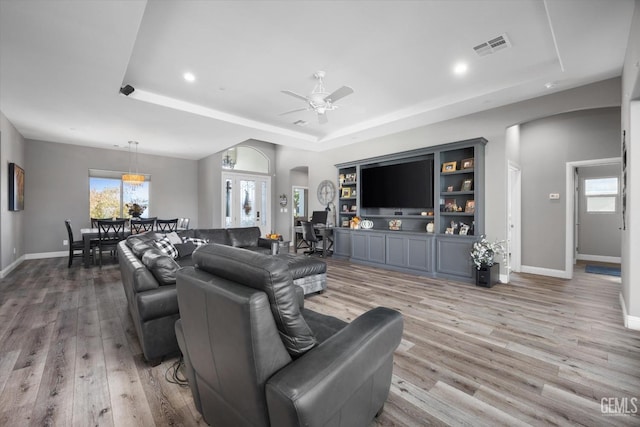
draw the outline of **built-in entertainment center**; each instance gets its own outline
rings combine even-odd
[[[480,137],[471,139],[337,165],[339,186],[338,221],[334,230],[334,256],[380,267],[432,276],[472,282],[475,278],[470,255],[473,243],[484,233],[484,148],[487,140]]]

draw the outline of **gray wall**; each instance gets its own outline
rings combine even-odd
[[[511,156],[518,154],[518,149],[513,147],[510,138],[518,132],[507,132],[507,127],[564,112],[601,107],[619,107],[621,102],[620,79],[616,78],[485,111],[459,118],[356,143],[343,148],[326,151],[319,154],[278,146],[278,177],[285,175],[291,169],[298,166],[309,166],[309,191],[313,195],[319,183],[324,179],[338,180],[334,164],[365,158],[483,136],[489,141],[485,151],[486,184],[485,211],[487,238],[502,240],[506,238],[506,206],[507,152]],[[278,233],[289,228],[289,216],[278,214]],[[557,260],[553,260],[546,268],[563,268],[564,254]],[[290,187],[289,183],[278,180],[278,193]],[[315,197],[311,196],[311,210],[320,207]],[[536,156],[545,157],[552,154],[540,151]],[[546,246],[536,249],[544,253]]]
[[[522,124],[520,133],[521,151],[520,163],[522,170],[522,265],[557,270],[565,270],[566,196],[566,162],[620,157],[620,108],[604,108],[566,113]],[[549,193],[560,193],[560,200],[549,200]]]
[[[29,225],[24,229],[25,245],[25,254],[37,254],[68,250],[61,242],[68,237],[63,222],[66,217],[71,220],[75,239],[79,240],[79,229],[90,225],[89,210],[89,188],[88,169],[98,169],[120,171],[127,171],[129,166],[129,154],[127,150],[109,150],[40,141],[26,140],[26,163],[27,176],[25,202],[25,223]],[[197,161],[178,159],[152,155],[138,154],[138,169],[140,173],[151,174],[149,215],[164,218],[187,217],[191,218],[191,227],[198,227],[198,212]]]
[[[620,178],[621,165],[617,164],[612,164],[582,167],[578,168],[580,195],[579,201],[578,234],[578,257],[591,256],[621,258],[621,226],[622,222],[620,196],[616,197],[616,212],[587,212],[584,191],[584,179],[616,177]]]
[[[25,226],[25,211],[9,212],[8,207],[8,164],[13,162],[25,169],[25,184],[28,185],[31,180],[30,171],[25,166],[25,141],[1,111],[0,113],[0,243],[0,277],[4,276],[5,268],[13,268],[12,264],[25,254],[23,234]],[[25,200],[25,209],[29,208]],[[25,194],[28,194],[28,189],[25,189]]]

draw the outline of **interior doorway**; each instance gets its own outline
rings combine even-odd
[[[308,213],[308,187],[294,186],[292,188],[292,198],[293,202],[292,207],[292,214],[294,218],[303,217],[305,218],[309,216]]]
[[[507,284],[509,281],[509,276],[511,272],[521,272],[521,171],[520,166],[513,162],[509,161],[508,166],[507,195],[507,213],[508,217],[507,222],[507,266],[506,270],[507,278]]]
[[[579,236],[580,220],[578,215],[580,207],[579,206],[580,193],[579,184],[579,168],[602,165],[621,164],[621,158],[617,157],[613,158],[598,159],[570,162],[566,162],[566,186],[565,191],[566,195],[566,209],[565,228],[566,232],[565,241],[565,268],[563,277],[570,280],[573,276],[573,271],[577,258],[579,244],[578,240]]]

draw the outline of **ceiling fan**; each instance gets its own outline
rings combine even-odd
[[[323,82],[326,73],[323,71],[318,71],[313,75],[317,82],[313,90],[307,97],[285,89],[281,92],[307,102],[307,107],[285,112],[279,115],[283,115],[301,111],[313,111],[317,114],[319,123],[324,124],[328,122],[326,114],[327,111],[335,110],[338,107],[334,103],[338,100],[355,92],[350,86],[343,86],[331,93],[327,92],[324,87]]]

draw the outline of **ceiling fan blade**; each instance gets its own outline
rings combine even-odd
[[[304,96],[298,94],[294,92],[287,90],[282,90],[281,92],[300,99],[305,101],[306,103],[308,100],[308,98]]]
[[[292,113],[303,111],[307,111],[309,109],[307,108],[301,108],[297,109],[281,113],[278,115],[280,116]]]
[[[319,124],[324,124],[328,123],[328,116],[327,118],[326,114],[322,114],[318,113],[318,120]]]
[[[342,86],[342,87],[336,90],[323,99],[326,101],[331,102],[333,102],[332,103],[344,97],[353,93],[354,93],[354,90],[350,87],[346,86]]]

